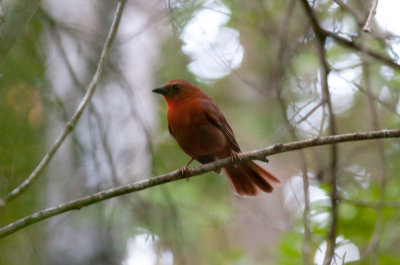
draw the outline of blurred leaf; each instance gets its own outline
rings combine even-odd
[[[4,11],[2,12],[3,16],[0,22],[0,63],[4,60],[5,55],[9,52],[17,38],[22,34],[26,26],[32,17],[35,13],[41,1],[39,0],[4,0],[0,2],[0,8]]]

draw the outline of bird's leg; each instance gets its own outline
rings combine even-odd
[[[257,160],[268,163],[269,161],[268,157],[264,156],[266,157],[263,156],[259,158],[257,158]]]
[[[231,157],[232,159],[235,167],[238,167],[238,164],[242,163],[242,159],[239,157],[237,152],[233,151],[232,150]]]
[[[193,162],[194,158],[191,158],[191,159],[181,170],[182,177],[183,175],[188,183],[189,180],[189,176],[190,170],[188,166]]]

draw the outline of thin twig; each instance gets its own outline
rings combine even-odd
[[[326,30],[322,29],[322,33],[328,37],[330,37],[339,44],[351,49],[355,50],[362,53],[362,49],[361,45],[352,40],[347,40],[349,39],[344,38],[333,32]],[[373,50],[369,49],[366,48],[365,51],[369,56],[381,62],[394,69],[400,70],[400,65],[391,59],[391,58],[381,54]]]
[[[225,158],[214,162],[206,164],[190,169],[184,177],[181,170],[176,170],[166,174],[102,191],[85,197],[64,203],[54,207],[51,207],[20,219],[0,228],[0,238],[4,237],[28,226],[62,213],[74,210],[79,210],[84,207],[115,197],[149,188],[155,186],[185,178],[191,176],[195,176],[219,169],[233,163],[232,158]],[[318,146],[347,142],[387,138],[395,138],[400,137],[400,129],[391,130],[385,130],[361,132],[310,138],[310,139],[283,144],[275,144],[269,147],[264,148],[238,154],[239,158],[244,161],[249,160],[265,160],[265,157],[281,153]]]
[[[315,102],[315,101],[319,98],[315,96],[308,101],[309,102],[303,103],[305,104],[301,106],[296,109],[295,110],[295,105],[293,108],[293,113],[291,117],[287,119],[289,119],[289,120],[294,122],[296,118],[296,117],[302,110],[306,108],[311,104]],[[297,123],[299,123],[298,121]]]
[[[333,110],[331,98],[328,83],[328,77],[330,69],[327,60],[325,47],[326,37],[314,13],[307,0],[303,0],[302,3],[307,15],[311,21],[312,27],[316,37],[316,41],[321,67],[320,67],[322,98],[323,104],[327,107],[329,115],[329,124],[330,134],[333,135],[337,134],[337,130],[336,119]],[[338,200],[339,198],[337,190],[337,165],[338,149],[336,144],[331,145],[331,158],[329,176],[329,180],[331,184],[331,193],[330,197],[331,203],[331,210],[330,227],[327,240],[327,249],[325,255],[323,265],[330,265],[335,252],[337,230],[338,214]]]
[[[370,9],[368,17],[363,28],[363,31],[366,32],[370,32],[371,30],[372,25],[372,21],[376,13],[376,11],[378,4],[378,0],[374,0],[372,4],[371,9]]]
[[[308,119],[308,117],[312,115],[322,104],[322,102],[320,102],[315,106],[305,115],[298,121],[296,122],[299,124]]]
[[[96,71],[89,85],[85,94],[75,112],[64,128],[63,132],[60,134],[52,145],[50,149],[45,155],[37,166],[26,180],[3,198],[0,202],[3,206],[10,200],[17,196],[29,186],[33,183],[33,182],[43,171],[49,163],[61,145],[76,125],[82,115],[83,112],[89,103],[102,76],[109,55],[110,49],[116,34],[122,15],[126,0],[120,0],[116,9],[114,18],[103,48]]]
[[[364,81],[368,97],[369,105],[371,116],[372,129],[377,130],[379,129],[379,119],[376,108],[376,103],[374,99],[374,94],[372,90],[371,83],[370,68],[366,56],[362,53],[362,66]],[[381,233],[382,225],[382,207],[376,207],[376,220],[373,235],[369,244],[365,252],[366,253],[373,252],[373,264],[379,264],[379,242]],[[386,159],[384,147],[381,141],[376,143],[378,150],[378,155],[380,162],[380,168],[379,172],[381,173],[380,177],[379,198],[379,205],[381,205],[384,200],[387,180]],[[363,40],[365,35],[361,32]]]
[[[392,114],[396,115],[396,116],[400,117],[400,115],[396,110],[396,105],[393,105],[382,100],[376,95],[372,94],[373,100],[378,103],[388,111]],[[355,82],[353,82],[353,85],[362,93],[368,96],[368,94],[366,90],[361,86]]]
[[[331,184],[331,193],[330,197],[331,203],[331,212],[330,229],[328,234],[327,245],[327,249],[324,260],[324,264],[327,265],[331,264],[331,260],[335,253],[334,254],[336,243],[337,228],[338,218],[338,199],[337,184],[338,180],[336,175],[337,173],[337,166],[338,148],[336,144],[331,145],[331,158],[329,176],[329,180]],[[329,124],[330,134],[333,135],[337,134],[337,130],[336,119],[333,110],[331,98],[328,83],[328,77],[330,69],[329,69],[326,57],[325,44],[325,39],[319,39],[318,44],[319,50],[319,55],[321,63],[321,82],[323,97],[323,103],[327,107],[329,115]]]
[[[314,15],[310,17],[310,18],[313,25],[318,25],[318,34],[321,36],[317,36],[318,38],[329,37],[331,38],[339,44],[351,49],[361,52],[363,51],[363,48],[360,44],[356,43],[354,40],[350,40],[342,37],[336,33],[322,28],[323,27],[320,27],[316,17]],[[381,54],[373,50],[366,48],[365,47],[364,52],[367,54],[371,57],[381,62],[394,69],[400,70],[400,64],[397,63],[391,58]],[[311,8],[310,6],[310,10],[312,11]],[[302,1],[304,4],[304,0]],[[307,4],[309,7],[308,3]]]
[[[279,49],[277,55],[274,79],[275,88],[282,115],[284,119],[286,128],[288,129],[293,140],[298,140],[295,127],[289,121],[287,113],[287,107],[288,105],[283,95],[282,86],[282,77],[284,76],[285,70],[287,65],[283,65],[283,63],[287,64],[288,62],[287,54],[285,54],[287,47],[288,30],[295,4],[294,0],[289,2],[284,15],[281,32]],[[310,245],[312,240],[310,226],[311,228],[310,219],[310,201],[309,188],[308,171],[305,152],[304,150],[299,150],[298,155],[300,163],[303,183],[304,203],[303,219],[304,235],[302,247],[303,264],[305,265],[312,264],[311,259],[311,249]]]
[[[107,139],[107,135],[105,129],[107,126],[104,125],[100,112],[97,109],[95,104],[91,100],[88,105],[89,109],[89,112],[94,115],[97,125],[98,132],[108,164],[110,168],[112,181],[114,186],[117,186],[119,177],[118,178],[117,169],[112,154],[110,145]],[[70,75],[75,86],[84,96],[85,92],[85,87],[81,83],[77,75],[74,70],[65,50],[62,45],[61,38],[59,31],[55,30],[55,23],[49,23],[50,29],[55,40],[56,44],[65,63],[69,74]],[[95,129],[90,126],[91,139],[95,139],[92,136],[92,130]],[[95,161],[95,150],[93,148],[92,156]]]
[[[357,23],[361,28],[362,25],[361,18],[345,3],[341,0],[333,0],[341,9],[349,13],[356,19]]]

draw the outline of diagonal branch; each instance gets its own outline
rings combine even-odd
[[[341,0],[333,0],[341,9],[347,12],[353,16],[357,22],[357,24],[363,26],[361,25],[362,23],[361,18],[345,3]]]
[[[355,41],[344,38],[333,32],[323,29],[321,29],[322,33],[327,37],[331,38],[339,44],[353,50],[360,52],[364,52],[369,56],[396,70],[400,70],[400,65],[391,59],[391,58],[381,54],[381,53],[375,51],[368,48],[363,49],[361,45]]]
[[[116,34],[122,15],[126,0],[120,0],[118,4],[110,30],[108,34],[103,48],[100,57],[95,73],[87,89],[85,94],[72,117],[66,124],[61,134],[57,138],[40,162],[27,179],[22,182],[19,186],[14,189],[2,199],[0,199],[0,207],[5,205],[10,200],[17,196],[32,184],[35,180],[44,170],[67,137],[74,128],[88,105],[103,74],[106,63],[109,55],[110,49]]]
[[[364,53],[373,58],[381,62],[394,69],[400,70],[400,65],[398,64],[390,58],[375,51],[364,47],[353,40],[349,40],[340,36],[336,33],[325,29],[321,27],[316,16],[310,6],[307,0],[302,0],[303,5],[308,15],[311,22],[317,38],[320,39],[324,39],[328,37],[332,38],[337,43],[353,50]]]
[[[368,17],[364,26],[363,29],[364,32],[370,32],[371,30],[372,25],[372,21],[376,13],[376,11],[378,4],[378,0],[374,0],[371,7]]]
[[[84,207],[115,197],[149,188],[155,186],[185,178],[182,174],[182,170],[176,170],[167,174],[109,189],[84,197],[42,210],[13,222],[1,228],[0,229],[0,238],[7,236],[30,225],[63,213],[74,210],[79,210]],[[400,129],[388,130],[372,131],[334,135],[322,137],[316,137],[305,140],[297,141],[285,144],[275,144],[269,147],[264,148],[242,153],[238,155],[241,160],[265,160],[266,156],[318,146],[365,140],[400,137]],[[227,158],[193,168],[187,172],[186,176],[195,176],[203,174],[207,172],[213,171],[233,163],[232,158]]]

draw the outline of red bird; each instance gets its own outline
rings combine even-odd
[[[169,132],[176,140],[185,153],[189,155],[191,159],[183,169],[187,171],[187,167],[194,159],[203,164],[231,156],[237,158],[237,153],[241,151],[230,126],[221,112],[214,102],[197,87],[184,80],[172,80],[163,86],[152,91],[163,95],[168,105],[168,112],[167,116],[168,122]],[[241,195],[256,196],[260,190],[268,193],[273,191],[273,183],[280,183],[279,179],[272,174],[255,163],[251,161],[236,161],[237,163],[224,167],[227,175],[233,189],[237,194]]]

